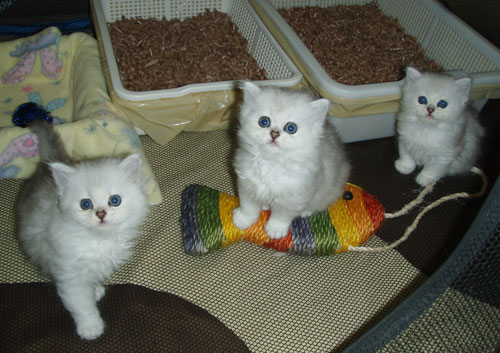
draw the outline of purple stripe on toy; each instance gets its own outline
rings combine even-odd
[[[312,232],[309,222],[306,218],[302,217],[296,217],[292,222],[290,230],[293,243],[293,247],[289,251],[290,253],[300,255],[313,255],[314,250],[316,246]]]
[[[182,194],[181,216],[181,220],[183,228],[183,241],[186,252],[197,255],[204,254],[208,252],[208,251],[204,244],[201,236],[199,232],[199,226],[198,228],[196,209],[197,193],[198,185],[191,185],[186,188]]]

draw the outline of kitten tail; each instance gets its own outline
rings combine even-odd
[[[29,125],[31,130],[38,138],[38,148],[41,161],[70,163],[71,160],[66,151],[60,137],[54,128],[52,124],[44,120],[36,120]]]

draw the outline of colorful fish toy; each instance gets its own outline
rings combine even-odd
[[[478,198],[486,194],[488,184],[486,174],[476,166],[469,171],[481,177],[483,186],[477,193],[459,192],[443,196],[429,203],[419,211],[415,218],[399,239],[387,245],[375,247],[360,246],[378,231],[385,219],[395,218],[406,214],[422,203],[427,195],[432,192],[436,182],[430,184],[421,190],[418,196],[395,213],[386,213],[382,205],[375,197],[356,185],[347,183],[342,197],[323,211],[317,212],[308,217],[297,217],[293,220],[287,235],[279,239],[270,239],[265,232],[265,226],[271,212],[262,210],[257,221],[247,229],[241,231],[232,223],[232,212],[240,204],[237,197],[200,185],[190,185],[183,191],[181,209],[184,247],[187,253],[201,255],[225,247],[234,242],[243,240],[286,253],[302,255],[330,255],[347,251],[376,253],[393,249],[405,241],[416,228],[421,218],[429,211],[450,200]]]
[[[232,211],[238,206],[239,202],[237,197],[200,185],[190,185],[184,191],[182,197],[182,218],[184,247],[187,253],[201,255],[225,247],[231,243],[242,240],[250,242],[279,251],[302,255],[330,255],[346,251],[351,247],[355,247],[367,241],[381,226],[385,218],[384,208],[376,198],[358,186],[348,183],[345,188],[343,196],[326,210],[315,213],[308,217],[297,217],[293,220],[288,233],[285,237],[278,239],[270,239],[264,231],[265,225],[271,212],[262,210],[257,222],[247,229],[243,230],[236,228],[232,222]]]

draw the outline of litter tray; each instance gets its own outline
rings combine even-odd
[[[350,86],[334,81],[327,73],[298,36],[276,10],[283,8],[314,6],[326,7],[338,5],[362,5],[372,2],[368,0],[332,0],[328,1],[302,0],[287,1],[281,0],[249,0],[256,12],[285,51],[302,73],[310,86],[321,96],[329,99],[332,103],[329,113],[341,136],[345,142],[390,136],[394,133],[394,119],[399,108],[400,90],[405,80],[390,82]],[[472,78],[471,98],[477,108],[481,108],[488,98],[500,98],[500,51],[436,1],[430,0],[377,0],[378,7],[386,15],[396,18],[407,34],[414,36],[424,49],[425,55],[445,68],[448,72],[457,76],[467,74]]]
[[[208,130],[228,127],[231,119],[231,106],[235,98],[235,81],[225,81],[210,83],[194,83],[177,88],[138,92],[125,89],[121,80],[108,29],[106,24],[125,17],[130,18],[183,19],[203,13],[205,9],[216,10],[228,14],[242,35],[247,39],[249,52],[256,60],[259,66],[266,70],[268,79],[256,83],[263,85],[270,85],[282,87],[301,87],[302,74],[284,52],[259,18],[247,0],[157,1],[91,0],[92,12],[101,51],[101,60],[104,66],[111,97],[114,103],[120,107],[134,124],[143,130],[159,143],[165,144],[183,130]]]

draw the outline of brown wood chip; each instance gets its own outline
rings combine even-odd
[[[260,68],[247,49],[248,43],[228,15],[217,10],[211,11],[207,10],[202,14],[180,21],[179,19],[165,20],[134,18],[136,19],[123,19],[107,24],[109,31],[123,86],[130,91],[145,91],[174,88],[193,83],[204,83],[243,79],[254,80],[266,80],[266,71]]]
[[[371,3],[364,5],[341,5],[324,8],[318,7],[311,7],[283,9],[277,10],[297,34],[332,79],[340,83],[353,85],[399,81],[404,77],[404,69],[410,65],[425,71],[444,71],[442,67],[425,56],[423,50],[414,37],[407,35],[402,27],[394,18],[384,15],[375,3]]]

